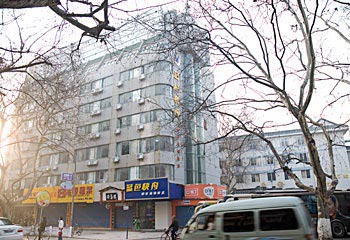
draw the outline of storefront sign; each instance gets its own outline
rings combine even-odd
[[[38,193],[43,191],[47,191],[50,197],[50,203],[68,203],[72,202],[72,194],[73,189],[69,190],[62,189],[59,185],[54,187],[46,187],[34,188],[28,198],[21,203],[26,204],[35,204],[36,202],[37,197]],[[74,188],[74,202],[78,202],[93,203],[94,201],[94,184],[86,184],[82,185],[75,185]],[[27,193],[28,189],[24,189],[24,195]]]
[[[133,181],[125,181],[125,200],[146,199],[168,199],[169,197],[169,186],[168,179],[166,178],[160,178],[158,179],[137,180]]]
[[[115,193],[105,193],[106,195],[106,199],[107,201],[114,200],[119,200],[118,196],[119,196],[117,192],[113,192]]]
[[[213,184],[190,184],[185,186],[185,198],[188,199],[220,199],[226,196],[226,186],[224,186]]]
[[[71,190],[73,187],[73,185],[71,181],[65,181],[64,183],[63,181],[60,185],[61,188],[65,190]]]
[[[73,181],[73,174],[71,173],[61,173],[61,181]]]
[[[38,192],[36,196],[36,200],[37,204],[41,207],[47,207],[50,203],[50,196],[49,192],[45,191],[41,191],[39,192]]]

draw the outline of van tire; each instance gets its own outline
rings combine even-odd
[[[331,224],[332,233],[333,237],[338,238],[343,238],[345,235],[345,228],[343,224],[339,221],[335,220],[337,221],[332,221]]]

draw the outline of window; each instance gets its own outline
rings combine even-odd
[[[273,156],[265,156],[266,163],[269,165],[272,165],[274,162]]]
[[[260,175],[258,174],[253,174],[251,175],[252,179],[252,182],[260,182]]]
[[[310,174],[310,170],[301,170],[302,179],[303,178],[311,178]]]
[[[290,179],[289,175],[285,172],[284,171],[284,176],[285,180],[289,180]]]
[[[107,108],[111,107],[111,101],[112,103],[111,98],[109,98],[101,100],[101,109]]]
[[[266,210],[260,211],[259,217],[260,219],[260,229],[263,231],[272,231],[285,230],[289,230],[298,229],[298,223],[294,212],[293,209],[279,209],[275,210]]]
[[[284,147],[288,146],[289,145],[288,140],[289,139],[281,139],[281,146]]]
[[[108,157],[109,153],[109,145],[105,145],[97,147],[97,158],[104,158]]]
[[[305,145],[305,141],[304,138],[300,137],[297,139],[297,144],[300,146],[304,146]]]
[[[130,154],[129,151],[129,141],[124,141],[126,142],[122,142],[121,145],[121,155],[126,155]]]
[[[103,88],[102,87],[103,83],[102,79],[100,80],[99,80],[92,82],[91,87],[93,89]]]
[[[42,156],[40,160],[39,165],[40,167],[44,166],[48,166],[50,161],[50,155],[45,155],[47,156]]]
[[[232,162],[236,165],[234,166],[242,166],[242,159],[238,158],[240,159],[236,159]]]
[[[256,166],[257,164],[257,159],[255,158],[250,158],[250,165],[252,166]]]
[[[268,179],[268,181],[276,181],[276,176],[275,172],[271,172],[273,173],[267,173]]]
[[[115,170],[115,181],[122,181],[129,180],[129,168],[120,168]]]
[[[240,175],[236,175],[235,177],[236,183],[244,183],[244,179],[242,174]]]
[[[140,168],[139,172],[140,176],[140,179],[143,179],[154,178],[154,169],[155,171],[154,165],[146,165],[138,167]]]
[[[248,212],[239,212],[225,213],[223,217],[223,231],[226,232],[250,232],[254,231],[255,228],[254,223],[254,213],[250,211]]]
[[[101,183],[107,182],[108,171],[106,170],[99,170],[101,171],[96,171],[96,181],[94,182]]]
[[[302,162],[308,162],[308,157],[307,153],[300,153],[299,156],[299,160]]]
[[[101,146],[88,148],[76,150],[75,154],[76,158],[76,161],[81,161],[90,160],[94,159],[105,158],[109,156],[109,145],[103,145]]]
[[[124,71],[126,72],[121,72],[120,75],[120,81],[122,81],[123,82],[128,80],[129,78],[129,71]]]
[[[212,217],[214,220],[214,216],[216,215],[200,215],[196,217],[195,223],[196,227],[195,228],[200,231],[204,230],[207,231],[208,229],[209,217]]]
[[[165,164],[151,164],[153,165],[135,166],[137,167],[125,168],[121,168],[115,169],[115,181],[123,181],[133,179],[148,178],[167,177],[171,180],[174,180],[174,167],[173,165]]]

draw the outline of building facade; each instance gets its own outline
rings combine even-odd
[[[243,135],[226,139],[220,141],[220,162],[222,170],[222,183],[229,182],[231,191],[246,192],[265,189],[295,189],[297,188],[293,180],[283,171],[266,143],[255,137]],[[304,139],[300,130],[287,130],[265,133],[265,136],[272,142],[279,154],[283,159],[288,161],[288,165],[304,184],[310,186],[316,187],[316,180],[312,168],[309,163],[309,158]],[[327,130],[332,138],[336,173],[339,182],[337,186],[337,190],[350,190],[349,162],[344,137],[345,133],[349,130],[347,126],[342,126],[322,119],[326,124]],[[313,132],[317,145],[322,165],[326,172],[330,173],[330,163],[327,148],[327,144],[320,129],[313,127]]]
[[[18,164],[21,159],[21,169],[30,168],[36,170],[19,181],[18,187],[25,194],[36,179],[35,186],[30,195],[20,207],[22,214],[27,213],[25,217],[37,220],[40,215],[47,216],[49,223],[56,224],[58,216],[63,216],[68,226],[76,223],[86,227],[122,228],[131,227],[136,221],[141,229],[165,229],[170,223],[171,215],[177,214],[176,201],[184,199],[184,184],[206,183],[219,184],[220,180],[219,160],[215,158],[219,149],[217,143],[197,144],[217,134],[215,118],[205,117],[205,113],[187,114],[193,106],[194,99],[205,99],[204,90],[215,84],[211,74],[202,74],[208,58],[200,57],[200,49],[195,50],[190,45],[175,47],[164,52],[168,37],[166,33],[149,33],[140,27],[139,31],[129,27],[125,31],[127,36],[119,37],[120,44],[115,43],[119,48],[107,51],[91,41],[81,45],[81,64],[78,71],[67,67],[67,75],[73,75],[80,80],[78,93],[64,103],[65,109],[45,122],[46,131],[38,133],[38,122],[36,118],[27,118],[21,129],[21,140],[26,139],[25,144],[16,137],[20,149],[21,157],[10,150],[8,157],[10,161]],[[163,19],[170,17],[183,21],[186,15],[173,12],[163,13],[155,20],[158,26],[170,24]],[[9,178],[9,186],[19,173],[14,170]],[[36,111],[35,103],[31,103],[31,112]],[[30,164],[23,165],[23,159],[27,159]],[[121,36],[122,28],[114,37]],[[210,101],[216,102],[211,96]]]

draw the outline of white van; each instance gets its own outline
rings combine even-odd
[[[314,239],[314,228],[311,217],[302,200],[297,197],[269,197],[265,198],[249,199],[216,204],[205,208],[192,216],[183,230],[180,237],[183,240],[223,239],[221,240],[235,239]],[[213,223],[208,222],[213,221]]]

